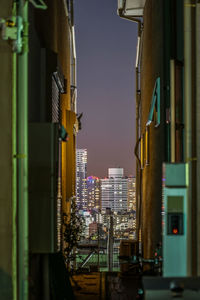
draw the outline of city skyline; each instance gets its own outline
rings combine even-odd
[[[101,176],[96,176],[98,175],[94,173],[90,174],[88,171],[88,162],[90,159],[88,155],[88,149],[84,148],[77,148],[76,151],[77,169],[77,175],[79,172],[79,164],[82,159],[83,154],[84,155],[84,159],[83,159],[87,166],[84,172],[85,176],[85,177],[82,175],[85,179],[89,179],[93,178],[94,179],[98,179],[109,178],[109,169],[123,169],[123,177],[131,178],[132,177],[136,177],[132,174],[125,175],[127,174],[126,169],[122,166],[111,166],[113,167],[107,166],[106,173]],[[78,183],[79,181],[79,176],[78,178]]]
[[[89,157],[88,166],[88,174],[100,177],[104,177],[108,167],[123,167],[126,171],[127,176],[131,174],[135,175],[135,159],[134,155],[135,137],[135,83],[134,74],[135,60],[132,56],[136,54],[137,32],[137,25],[131,22],[120,19],[117,13],[117,0],[110,1],[104,0],[100,2],[96,0],[75,1],[76,49],[77,47],[77,67],[78,113],[84,112],[81,121],[82,125],[82,129],[77,136],[77,142],[78,148],[87,148]]]
[[[124,168],[108,168],[108,176],[103,178],[97,177],[92,175],[88,176],[87,171],[88,158],[87,153],[87,149],[76,149],[76,202],[78,209],[82,211],[93,210],[101,210],[105,212],[107,207],[110,207],[114,212],[131,211],[136,209],[135,203],[136,197],[135,190],[136,192],[135,177],[132,176],[130,177],[124,175]]]

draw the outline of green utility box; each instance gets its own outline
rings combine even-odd
[[[163,277],[175,277],[188,276],[188,262],[187,264],[188,256],[188,212],[187,189],[187,164],[181,163],[174,163],[170,164],[164,164],[163,169],[163,209],[162,213],[163,217]]]

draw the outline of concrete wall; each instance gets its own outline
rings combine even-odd
[[[62,124],[70,133],[69,142],[62,142],[62,190],[63,208],[68,210],[68,206],[66,200],[75,195],[75,137],[73,133],[73,126],[76,121],[76,117],[74,113],[73,118],[70,113],[71,109],[70,87],[71,83],[70,46],[70,25],[66,14],[66,10],[64,5],[64,1],[57,1],[50,0],[46,1],[48,8],[46,11],[39,10],[35,10],[31,18],[31,26],[30,30],[32,34],[31,40],[33,49],[30,47],[31,54],[33,58],[33,62],[31,66],[33,73],[30,71],[31,75],[35,81],[40,77],[40,80],[36,83],[40,90],[37,101],[36,91],[34,91],[29,96],[33,98],[30,102],[31,109],[29,114],[30,120],[37,121],[37,119],[49,121],[48,110],[51,103],[51,76],[56,67],[57,61],[59,61],[66,83],[66,93],[61,94],[61,118]],[[46,59],[46,66],[41,54],[42,48],[47,49],[46,55],[48,56]],[[41,82],[44,81],[45,89]],[[39,63],[35,65],[37,58]],[[36,90],[34,84],[32,89]],[[36,100],[34,103],[33,95]],[[49,57],[47,53],[51,53]],[[44,101],[44,97],[47,99]]]
[[[161,214],[162,192],[162,163],[164,160],[165,147],[164,124],[165,120],[164,113],[163,86],[163,54],[164,50],[163,33],[163,0],[148,0],[146,3],[144,13],[144,35],[142,52],[141,71],[141,135],[145,133],[146,123],[148,119],[155,82],[159,76],[161,79],[161,123],[156,129],[154,120],[150,125],[149,146],[149,165],[145,166],[142,172],[142,236],[144,256],[145,258],[152,257],[157,243],[161,241]]]

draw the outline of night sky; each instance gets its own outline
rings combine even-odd
[[[82,130],[78,132],[77,145],[78,148],[86,148],[88,151],[88,176],[93,175],[101,177],[107,176],[107,169],[110,167],[123,167],[127,176],[131,174],[135,176],[135,158],[134,154],[135,138],[135,76],[134,72],[137,40],[137,24],[120,18],[117,14],[117,0],[75,0],[75,22],[77,61],[78,109],[79,113],[83,112],[82,125]]]

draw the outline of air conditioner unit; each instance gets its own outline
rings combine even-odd
[[[54,123],[30,123],[29,126],[29,240],[30,252],[35,253],[52,253],[57,251],[57,187],[58,167],[59,131],[58,124]]]

